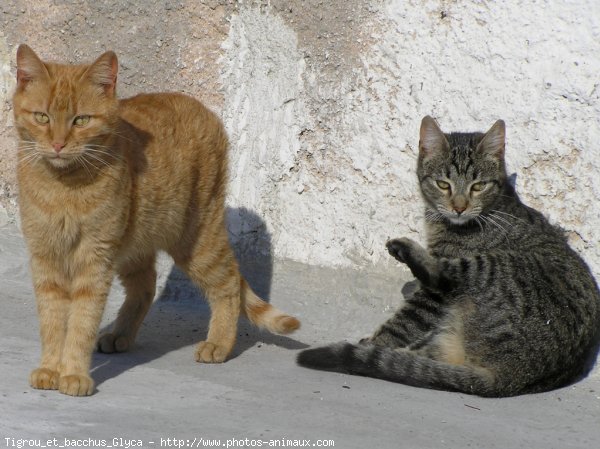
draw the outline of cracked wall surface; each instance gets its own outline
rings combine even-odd
[[[428,114],[437,118],[443,130],[487,130],[498,117],[506,120],[508,135],[507,164],[517,175],[517,188],[523,199],[564,227],[574,247],[590,262],[596,275],[600,274],[600,209],[597,202],[600,195],[600,3],[594,0],[563,2],[508,0],[504,2],[432,0],[185,1],[47,1],[4,0],[0,10],[0,220],[13,220],[16,212],[15,147],[9,98],[14,87],[14,54],[19,43],[26,42],[44,58],[71,62],[92,60],[104,50],[114,49],[120,57],[119,93],[122,97],[145,91],[181,91],[199,98],[221,116],[231,141],[229,224],[233,242],[247,242],[278,257],[327,266],[393,265],[383,248],[387,237],[406,236],[423,241],[423,214],[414,174],[420,118]]]

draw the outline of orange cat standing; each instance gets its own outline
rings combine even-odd
[[[20,138],[18,164],[19,199],[23,230],[31,256],[31,268],[38,309],[42,347],[41,365],[31,373],[30,382],[34,388],[55,389],[73,396],[91,395],[95,387],[88,370],[109,289],[115,273],[121,279],[127,294],[112,331],[100,337],[97,344],[102,352],[126,351],[131,345],[155,294],[155,258],[158,250],[165,250],[205,293],[212,309],[207,339],[197,345],[196,360],[200,362],[223,362],[235,344],[238,317],[241,311],[255,324],[276,333],[290,333],[301,324],[258,298],[240,275],[225,228],[224,204],[227,176],[227,139],[222,125],[216,116],[194,99],[180,94],[146,94],[123,100],[116,100],[117,55],[107,51],[91,65],[65,65],[42,62],[30,48],[22,44],[17,51],[17,88],[13,98],[15,123]]]

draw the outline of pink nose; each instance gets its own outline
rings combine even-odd
[[[459,214],[460,214],[466,210],[466,207],[462,206],[454,206],[454,210]]]
[[[53,144],[52,142],[52,147],[53,147],[56,153],[60,153],[60,151],[64,148],[65,144],[64,143],[60,143],[54,142]]]

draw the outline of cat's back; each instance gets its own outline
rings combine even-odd
[[[172,248],[192,223],[211,223],[206,214],[200,219],[193,214],[197,211],[214,211],[215,217],[221,217],[223,213],[227,174],[227,138],[223,127],[216,115],[194,98],[178,93],[151,93],[138,95],[119,101],[120,128],[118,133],[119,149],[127,161],[131,177],[132,190],[130,204],[131,222],[136,224],[128,230],[127,251],[147,246],[148,236],[152,236],[155,245],[164,249]],[[220,218],[215,221],[220,226]]]
[[[227,155],[228,143],[224,127],[217,116],[196,99],[180,93],[151,93],[141,94],[119,101],[119,116],[121,120],[121,142],[138,177],[139,184],[143,194],[160,191],[185,192],[185,197],[191,193],[191,189],[222,194],[222,186],[227,170]],[[201,185],[199,189],[192,185],[198,178]],[[208,193],[205,198],[202,194],[201,202],[210,200]]]
[[[175,118],[182,118],[187,115],[189,119],[195,117],[203,119],[213,114],[199,101],[185,94],[173,92],[160,92],[158,93],[144,93],[135,95],[135,96],[119,100],[120,112],[121,117],[129,121],[135,125],[139,125],[145,128],[145,124],[155,124],[155,120],[168,117]]]
[[[125,99],[119,100],[119,116],[132,126],[157,138],[174,137],[182,135],[190,137],[199,134],[209,134],[213,133],[222,127],[221,123],[214,113],[197,100],[187,95],[171,92],[164,92],[160,93],[153,93],[141,94]]]

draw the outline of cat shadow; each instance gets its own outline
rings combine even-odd
[[[203,294],[182,271],[173,265],[162,290],[157,296],[141,327],[135,344],[128,352],[110,354],[94,353],[92,363],[92,376],[98,385],[135,367],[151,362],[183,347],[188,347],[190,363],[194,363],[195,345],[206,338],[210,319],[210,310]],[[263,220],[253,212],[245,208],[227,208],[227,224],[233,248],[240,266],[241,273],[255,292],[267,302],[270,298],[273,269],[273,262],[271,248],[271,236]],[[261,331],[244,318],[240,318],[238,325],[238,338],[233,351],[228,360],[234,359],[256,344],[264,343],[276,345],[290,350],[303,349],[308,346],[291,338]],[[111,330],[114,322],[102,328],[101,333]]]

